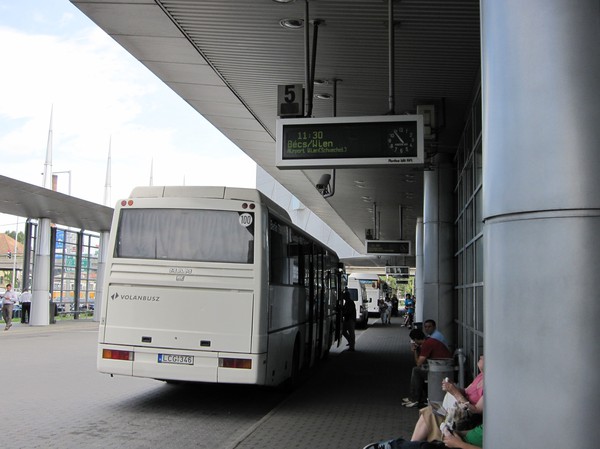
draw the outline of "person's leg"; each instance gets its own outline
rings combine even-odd
[[[440,425],[443,421],[442,417],[435,414],[431,406],[426,407],[421,409],[419,419],[415,426],[411,440],[414,441],[427,441],[431,442],[436,440],[441,441],[443,438],[442,434],[440,430]]]
[[[12,325],[12,317],[14,305],[10,304],[7,306],[7,327],[9,327],[9,329]]]
[[[423,414],[420,414],[419,418],[415,426],[413,433],[411,437],[411,441],[421,441],[425,440],[430,431],[428,422],[424,418]]]
[[[422,449],[424,442],[417,442],[407,441],[402,438],[399,438],[391,440],[384,440],[367,445],[362,449]]]
[[[344,321],[342,325],[343,326],[342,335],[348,342],[349,347],[351,344],[350,338],[348,330],[348,326],[347,321]]]
[[[26,313],[26,316],[25,323],[29,323],[30,319],[30,313],[31,303],[25,303],[24,305],[24,309]]]
[[[353,351],[355,347],[355,320],[349,320],[348,323],[348,336],[347,338],[349,343],[349,347],[351,351]]]
[[[12,325],[11,320],[12,322],[12,305],[6,304],[5,303],[2,307],[2,312],[3,318],[5,322],[5,330],[8,330]]]
[[[422,401],[422,397],[424,392],[424,386],[425,380],[427,376],[427,371],[419,367],[413,367],[411,375],[410,386],[410,396],[411,402],[416,402],[418,403]]]
[[[409,396],[412,402],[418,402],[420,398],[422,388],[421,383],[421,379],[419,374],[420,368],[416,367],[412,368],[410,383],[410,392]]]

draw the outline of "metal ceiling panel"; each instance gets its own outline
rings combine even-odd
[[[335,196],[324,200],[313,185],[326,170],[280,171],[275,166],[275,136],[277,88],[279,84],[305,84],[304,30],[283,29],[281,19],[304,19],[305,1],[297,0],[285,5],[269,0],[159,0],[153,1],[71,0],[80,9],[172,88],[357,250],[364,250],[365,229],[373,228],[377,218],[380,239],[409,238],[413,243],[417,217],[423,214],[423,166],[337,170]],[[430,157],[439,152],[453,154],[458,146],[473,89],[480,75],[479,0],[403,0],[394,2],[394,113],[414,113],[418,104],[436,104],[438,121],[437,140],[427,143],[426,152]],[[388,0],[311,0],[308,4],[311,36],[317,27],[315,78],[329,81],[315,86],[314,93],[333,93],[333,79],[339,79],[335,104],[338,116],[360,116],[381,115],[389,112]],[[319,117],[333,116],[333,101],[314,99],[313,115]],[[393,265],[415,262],[413,257],[389,261]],[[255,121],[254,125],[248,126],[248,117]],[[404,219],[400,225],[400,208]]]

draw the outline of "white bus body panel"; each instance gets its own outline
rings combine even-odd
[[[366,291],[367,295],[368,307],[368,314],[379,314],[378,300],[380,299],[380,293],[379,289],[373,287],[373,283],[378,283],[379,279],[378,274],[360,273],[351,273],[350,276],[358,280],[361,284],[365,286]]]
[[[356,327],[366,327],[368,323],[368,300],[365,286],[359,282],[356,278],[350,276],[348,279],[348,284],[347,286],[350,292],[351,296],[355,301],[356,315]]]
[[[134,345],[143,345],[145,337],[150,337],[152,346],[163,348],[173,348],[195,350],[207,348],[213,351],[250,352],[251,342],[251,321],[247,318],[252,316],[253,296],[249,293],[203,289],[109,286],[107,305],[107,318],[104,324],[104,341],[114,344]]]

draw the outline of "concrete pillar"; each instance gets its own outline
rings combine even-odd
[[[454,342],[453,305],[454,271],[454,256],[453,252],[454,232],[454,201],[453,197],[454,181],[454,173],[452,165],[444,159],[438,159],[434,170],[424,171],[424,206],[423,229],[423,293],[417,299],[417,304],[421,301],[423,308],[423,319],[435,319],[438,329],[446,336],[451,346]]]
[[[35,254],[35,258],[33,278],[31,312],[30,325],[49,325],[49,303],[50,281],[50,257],[51,235],[51,223],[49,219],[42,218],[38,220]]]
[[[415,244],[415,259],[416,267],[414,285],[415,289],[414,293],[417,298],[423,297],[422,292],[424,291],[423,272],[423,218],[418,216],[416,225]],[[416,304],[415,319],[416,322],[423,322],[424,318],[423,301],[419,300]]]
[[[597,419],[600,325],[600,305],[597,280],[600,269],[600,127],[597,122],[600,108],[600,7],[597,0],[482,0],[482,59],[484,223],[485,371],[485,449],[526,448],[597,448],[600,435]]]
[[[93,321],[100,321],[101,310],[105,285],[106,273],[106,263],[108,252],[109,232],[105,231],[100,233],[97,275],[96,290],[94,308]]]

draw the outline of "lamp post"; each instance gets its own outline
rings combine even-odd
[[[19,221],[19,217],[15,217],[17,218],[15,234],[14,245],[13,256],[12,254],[13,260],[12,281],[12,285],[15,286],[16,284],[16,265],[18,253],[18,243]],[[22,290],[23,286],[21,286]]]

